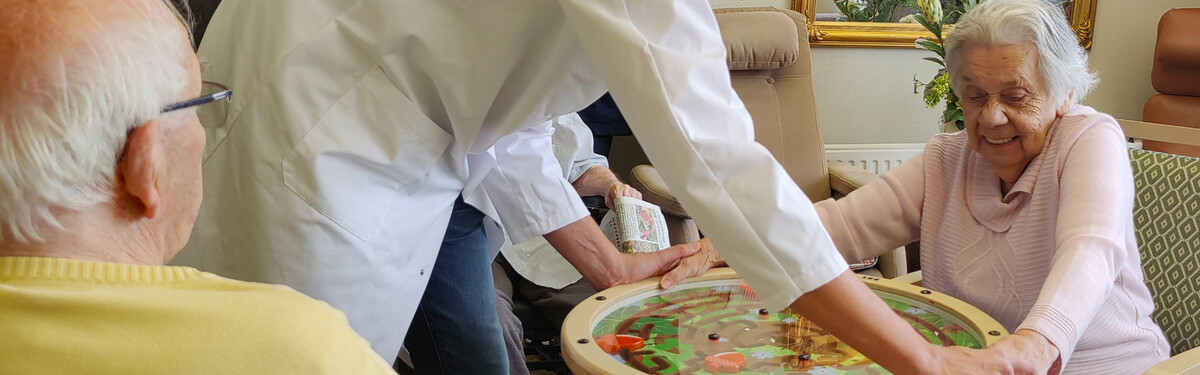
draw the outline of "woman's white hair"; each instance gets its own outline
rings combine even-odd
[[[962,93],[961,71],[963,48],[972,43],[981,43],[987,45],[1011,45],[1029,42],[1036,46],[1038,57],[1038,68],[1041,73],[1052,103],[1062,103],[1070,96],[1073,103],[1077,103],[1092,90],[1097,81],[1097,75],[1089,69],[1087,56],[1070,26],[1060,6],[1045,0],[990,0],[981,3],[959,19],[945,41],[947,66],[955,92]]]
[[[124,149],[130,130],[160,115],[162,107],[183,97],[190,78],[187,67],[186,29],[163,17],[164,11],[179,16],[179,11],[162,0],[132,0],[108,2],[106,6],[129,7],[118,20],[108,19],[104,12],[93,13],[94,2],[65,0],[45,2],[4,10],[11,14],[0,17],[0,28],[11,30],[23,27],[29,32],[8,37],[9,63],[0,76],[0,104],[0,241],[15,240],[19,242],[42,241],[46,226],[62,231],[56,212],[76,211],[114,199],[115,168]]]

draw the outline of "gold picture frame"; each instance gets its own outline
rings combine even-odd
[[[933,35],[918,24],[894,23],[815,21],[817,0],[793,0],[792,4],[793,10],[803,13],[808,21],[808,32],[810,45],[820,47],[870,47],[893,48],[916,48],[914,43],[917,38],[933,38]],[[1097,0],[1074,0],[1069,11],[1069,21],[1081,44],[1086,49],[1090,49],[1093,36]]]

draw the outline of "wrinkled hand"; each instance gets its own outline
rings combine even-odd
[[[610,209],[615,209],[615,198],[620,196],[631,197],[639,199],[642,199],[642,195],[638,190],[627,184],[617,182],[611,185],[605,195],[605,204]]]
[[[618,259],[619,263],[614,270],[620,274],[618,284],[630,283],[644,280],[654,276],[662,275],[682,264],[681,259],[694,255],[700,251],[700,246],[698,242],[677,245],[655,252],[651,252],[627,254],[621,253]],[[614,285],[594,285],[599,291]]]
[[[1058,348],[1042,335],[1034,331],[1026,329],[1021,329],[1013,334],[1002,339],[985,350],[994,352],[1010,361],[1018,373],[1049,374],[1057,374],[1061,369],[1060,353]]]
[[[1013,374],[1026,375],[1031,375],[1033,372],[1016,371],[1007,358],[993,351],[966,348],[957,346],[953,347],[946,347],[934,346],[933,350],[936,370],[928,373],[947,375],[965,375],[974,374],[987,375],[998,374],[1009,375]]]
[[[707,238],[703,238],[693,243],[700,247],[698,252],[690,256],[683,258],[678,265],[663,276],[659,284],[661,288],[666,289],[674,286],[684,279],[701,275],[706,271],[714,267],[724,266],[725,262],[715,250]]]

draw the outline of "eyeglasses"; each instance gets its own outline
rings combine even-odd
[[[225,122],[228,106],[234,92],[226,86],[215,82],[203,81],[201,96],[188,100],[167,105],[162,109],[161,113],[166,113],[192,107],[200,106],[208,104],[212,105],[202,107],[197,110],[202,125],[207,128],[216,128],[222,126]]]

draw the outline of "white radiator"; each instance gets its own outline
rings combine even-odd
[[[902,162],[914,157],[923,150],[925,143],[907,143],[905,144],[826,144],[825,148],[827,160],[845,162],[864,169],[876,174],[881,174],[897,166]]]

